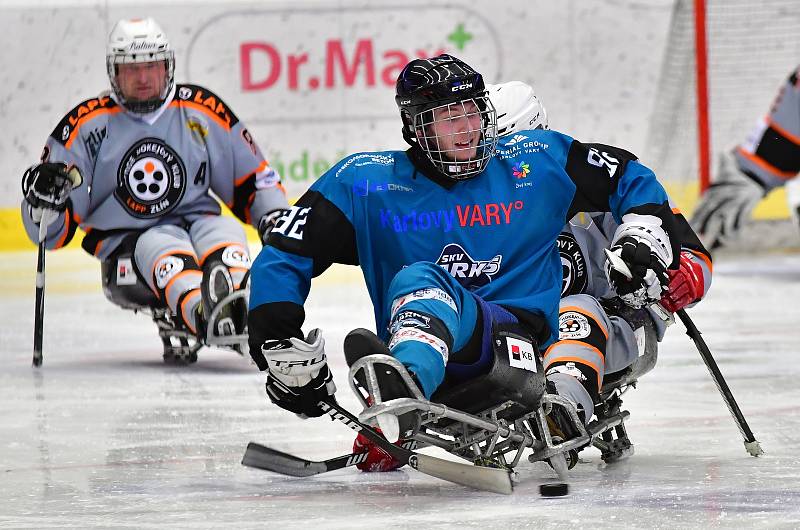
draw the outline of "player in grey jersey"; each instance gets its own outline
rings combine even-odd
[[[692,217],[692,224],[712,250],[736,241],[742,227],[748,223],[753,209],[770,191],[795,180],[800,172],[800,65],[791,73],[780,89],[767,115],[759,120],[742,143],[720,154],[715,180],[705,192]],[[796,204],[790,204],[796,215],[800,215],[800,207]]]
[[[165,362],[192,363],[202,343],[240,348],[246,341],[247,279],[251,261],[244,230],[235,219],[221,215],[220,199],[243,221],[254,225],[263,238],[288,204],[279,176],[268,164],[249,132],[220,98],[202,86],[174,83],[174,54],[163,31],[152,18],[120,20],[110,32],[106,56],[111,92],[80,103],[61,120],[46,142],[40,163],[27,170],[23,177],[22,219],[30,239],[37,242],[40,222],[47,222],[46,248],[61,248],[71,240],[78,226],[85,231],[82,247],[101,261],[104,293],[112,302],[126,308],[151,310],[163,340]]]

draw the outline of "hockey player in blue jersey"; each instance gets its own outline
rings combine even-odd
[[[563,272],[559,318],[559,339],[544,351],[543,365],[550,382],[573,401],[586,419],[591,418],[604,380],[619,378],[640,355],[638,337],[644,336],[653,341],[661,339],[666,328],[665,313],[658,306],[634,308],[620,304],[609,284],[604,268],[606,261],[605,251],[618,225],[610,212],[578,212],[563,228],[557,242]],[[671,312],[695,303],[705,295],[711,283],[711,257],[678,211],[678,225],[681,243],[680,267],[676,270],[668,270],[669,285],[662,295],[661,306]],[[547,112],[531,86],[518,81],[486,86],[489,98],[496,110],[498,134],[500,138],[533,129],[550,129]],[[386,471],[398,468],[400,464],[390,455],[370,442],[365,436],[359,434],[354,443],[354,453],[370,452],[358,468],[366,471]],[[581,387],[572,386],[570,376],[582,381]],[[646,334],[642,326],[649,326],[652,331]]]
[[[610,211],[620,223],[610,248],[634,272],[631,280],[610,269],[610,282],[617,293],[640,305],[660,299],[668,268],[678,266],[677,222],[664,191],[651,171],[625,150],[598,144],[583,144],[563,134],[547,130],[523,131],[498,142],[496,115],[479,72],[450,55],[412,61],[400,72],[395,96],[401,114],[404,139],[412,146],[406,151],[361,153],[345,158],[320,178],[278,222],[253,266],[249,321],[250,352],[258,367],[267,373],[267,392],[272,402],[305,417],[321,416],[317,403],[335,393],[319,329],[303,335],[304,305],[312,279],[334,262],[361,266],[373,305],[377,335],[390,353],[403,364],[427,398],[445,381],[469,380],[486,370],[493,335],[499,330],[511,329],[527,338],[529,351],[546,348],[558,338],[558,312],[563,272],[556,241],[566,222],[579,211]],[[414,426],[404,417],[378,418],[388,438],[407,435]],[[387,371],[378,378],[382,394],[401,398],[405,390],[398,374]],[[567,394],[587,392],[578,379],[567,375],[557,391]]]

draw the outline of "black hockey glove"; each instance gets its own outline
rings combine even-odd
[[[268,396],[273,403],[304,418],[321,416],[325,413],[316,405],[322,400],[327,400],[333,396],[336,390],[324,351],[324,340],[319,329],[310,332],[304,341],[296,338],[265,341],[261,349],[268,363],[266,389]]]
[[[285,209],[278,209],[267,213],[268,214],[263,215],[259,221],[257,230],[263,246],[265,245],[269,235],[280,217],[281,217],[289,210]]]
[[[65,210],[68,197],[72,189],[81,185],[82,177],[78,169],[74,166],[68,166],[63,163],[53,163],[45,162],[31,167],[24,173],[22,181],[22,189],[25,200],[33,209],[42,210],[46,209],[61,212]]]
[[[609,283],[623,301],[628,305],[635,308],[639,308],[647,304],[661,299],[662,293],[668,284],[668,277],[666,271],[667,265],[659,254],[653,250],[646,240],[640,239],[633,236],[623,236],[607,250],[606,273]]]

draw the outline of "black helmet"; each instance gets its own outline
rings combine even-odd
[[[487,94],[482,76],[466,63],[450,55],[444,54],[430,59],[415,59],[405,66],[398,78],[396,86],[396,101],[401,113],[404,139],[411,145],[419,145],[431,161],[443,175],[458,180],[474,177],[484,169],[493,155],[497,141],[496,114]],[[438,139],[425,129],[436,122],[460,117],[480,117],[480,137],[469,144],[464,150],[475,153],[462,159],[458,154],[459,148],[440,148]],[[440,108],[447,108],[447,117],[434,119],[434,111]],[[477,130],[470,129],[459,134],[474,134]]]

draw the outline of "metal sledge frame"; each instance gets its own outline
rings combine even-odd
[[[624,429],[624,421],[630,416],[629,412],[619,410],[621,392],[610,395],[614,402],[598,409],[599,418],[585,427],[572,403],[561,396],[544,393],[537,408],[531,408],[516,418],[502,418],[502,413],[520,404],[510,400],[501,402],[477,414],[471,414],[425,399],[401,363],[391,356],[378,354],[362,357],[350,367],[350,386],[365,407],[358,420],[363,423],[375,425],[380,414],[400,415],[411,412],[420,415],[420,429],[411,437],[424,445],[439,447],[454,455],[479,465],[512,469],[518,464],[524,451],[529,448],[534,452],[527,459],[532,462],[549,460],[560,476],[566,472],[566,454],[592,444],[602,451],[604,461],[612,461],[630,454],[626,449],[631,447]],[[398,372],[413,396],[383,401],[377,382],[375,364],[389,365]],[[554,405],[564,407],[573,424],[578,435],[568,440],[553,439],[547,424],[547,415]],[[363,370],[366,390],[373,400],[369,405],[354,376],[359,370]]]

